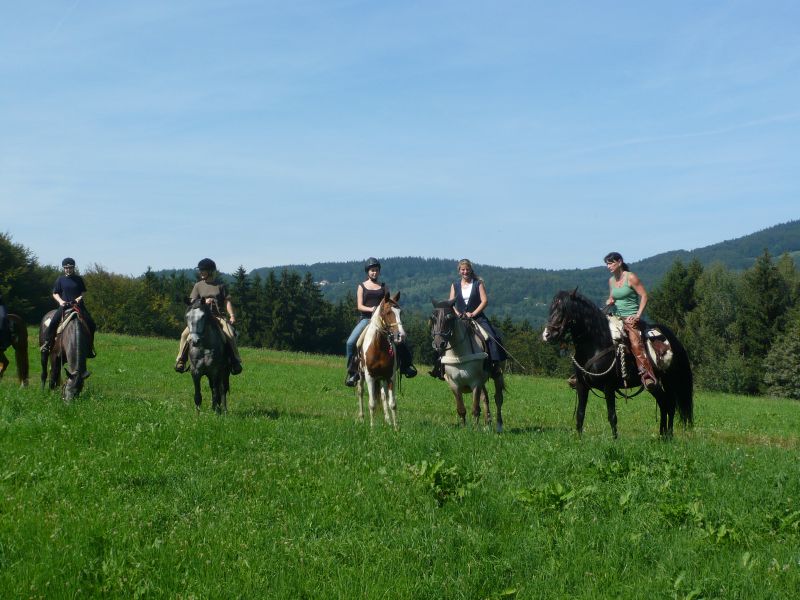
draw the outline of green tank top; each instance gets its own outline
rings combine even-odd
[[[628,277],[629,273],[625,272],[624,281],[622,287],[611,286],[611,295],[615,302],[616,312],[619,316],[624,317],[633,316],[637,314],[640,304],[640,297],[634,289],[628,284]]]

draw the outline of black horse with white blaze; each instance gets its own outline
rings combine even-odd
[[[613,437],[617,437],[616,395],[620,390],[635,387],[640,384],[635,362],[631,354],[613,341],[608,318],[595,304],[576,291],[559,291],[552,301],[548,321],[543,333],[543,340],[548,343],[562,340],[568,335],[575,347],[573,359],[577,381],[576,386],[578,401],[576,416],[576,425],[578,432],[582,432],[589,389],[601,390],[606,398],[608,420],[611,426]],[[665,340],[664,345],[671,353],[668,366],[653,360],[659,384],[650,392],[655,398],[660,411],[660,436],[672,437],[674,416],[677,408],[681,422],[685,425],[691,425],[693,418],[693,378],[687,352],[673,332],[663,325],[653,325]]]

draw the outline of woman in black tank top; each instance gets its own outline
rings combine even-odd
[[[365,265],[367,279],[358,285],[356,295],[357,307],[360,317],[346,343],[347,376],[345,384],[350,387],[355,386],[359,378],[355,359],[356,351],[356,344],[362,332],[366,328],[375,309],[390,292],[384,282],[378,282],[381,268],[380,263],[377,259],[370,257]],[[400,364],[400,372],[410,379],[418,373],[413,365],[411,353],[405,341],[396,345],[397,353]]]

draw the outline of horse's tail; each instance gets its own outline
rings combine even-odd
[[[16,315],[9,315],[9,320],[14,322],[16,335],[17,339],[14,345],[18,377],[21,384],[27,384],[29,377],[28,330],[22,318]]]
[[[664,375],[665,391],[674,397],[681,422],[685,425],[691,426],[693,422],[693,375],[687,350],[672,331],[666,326],[660,324],[656,326],[663,332],[669,341],[673,354],[673,359],[667,371]]]

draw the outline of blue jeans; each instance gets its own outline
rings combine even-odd
[[[346,364],[349,365],[351,357],[355,354],[356,344],[360,335],[370,322],[370,318],[363,318],[358,321],[352,332],[346,342]]]

